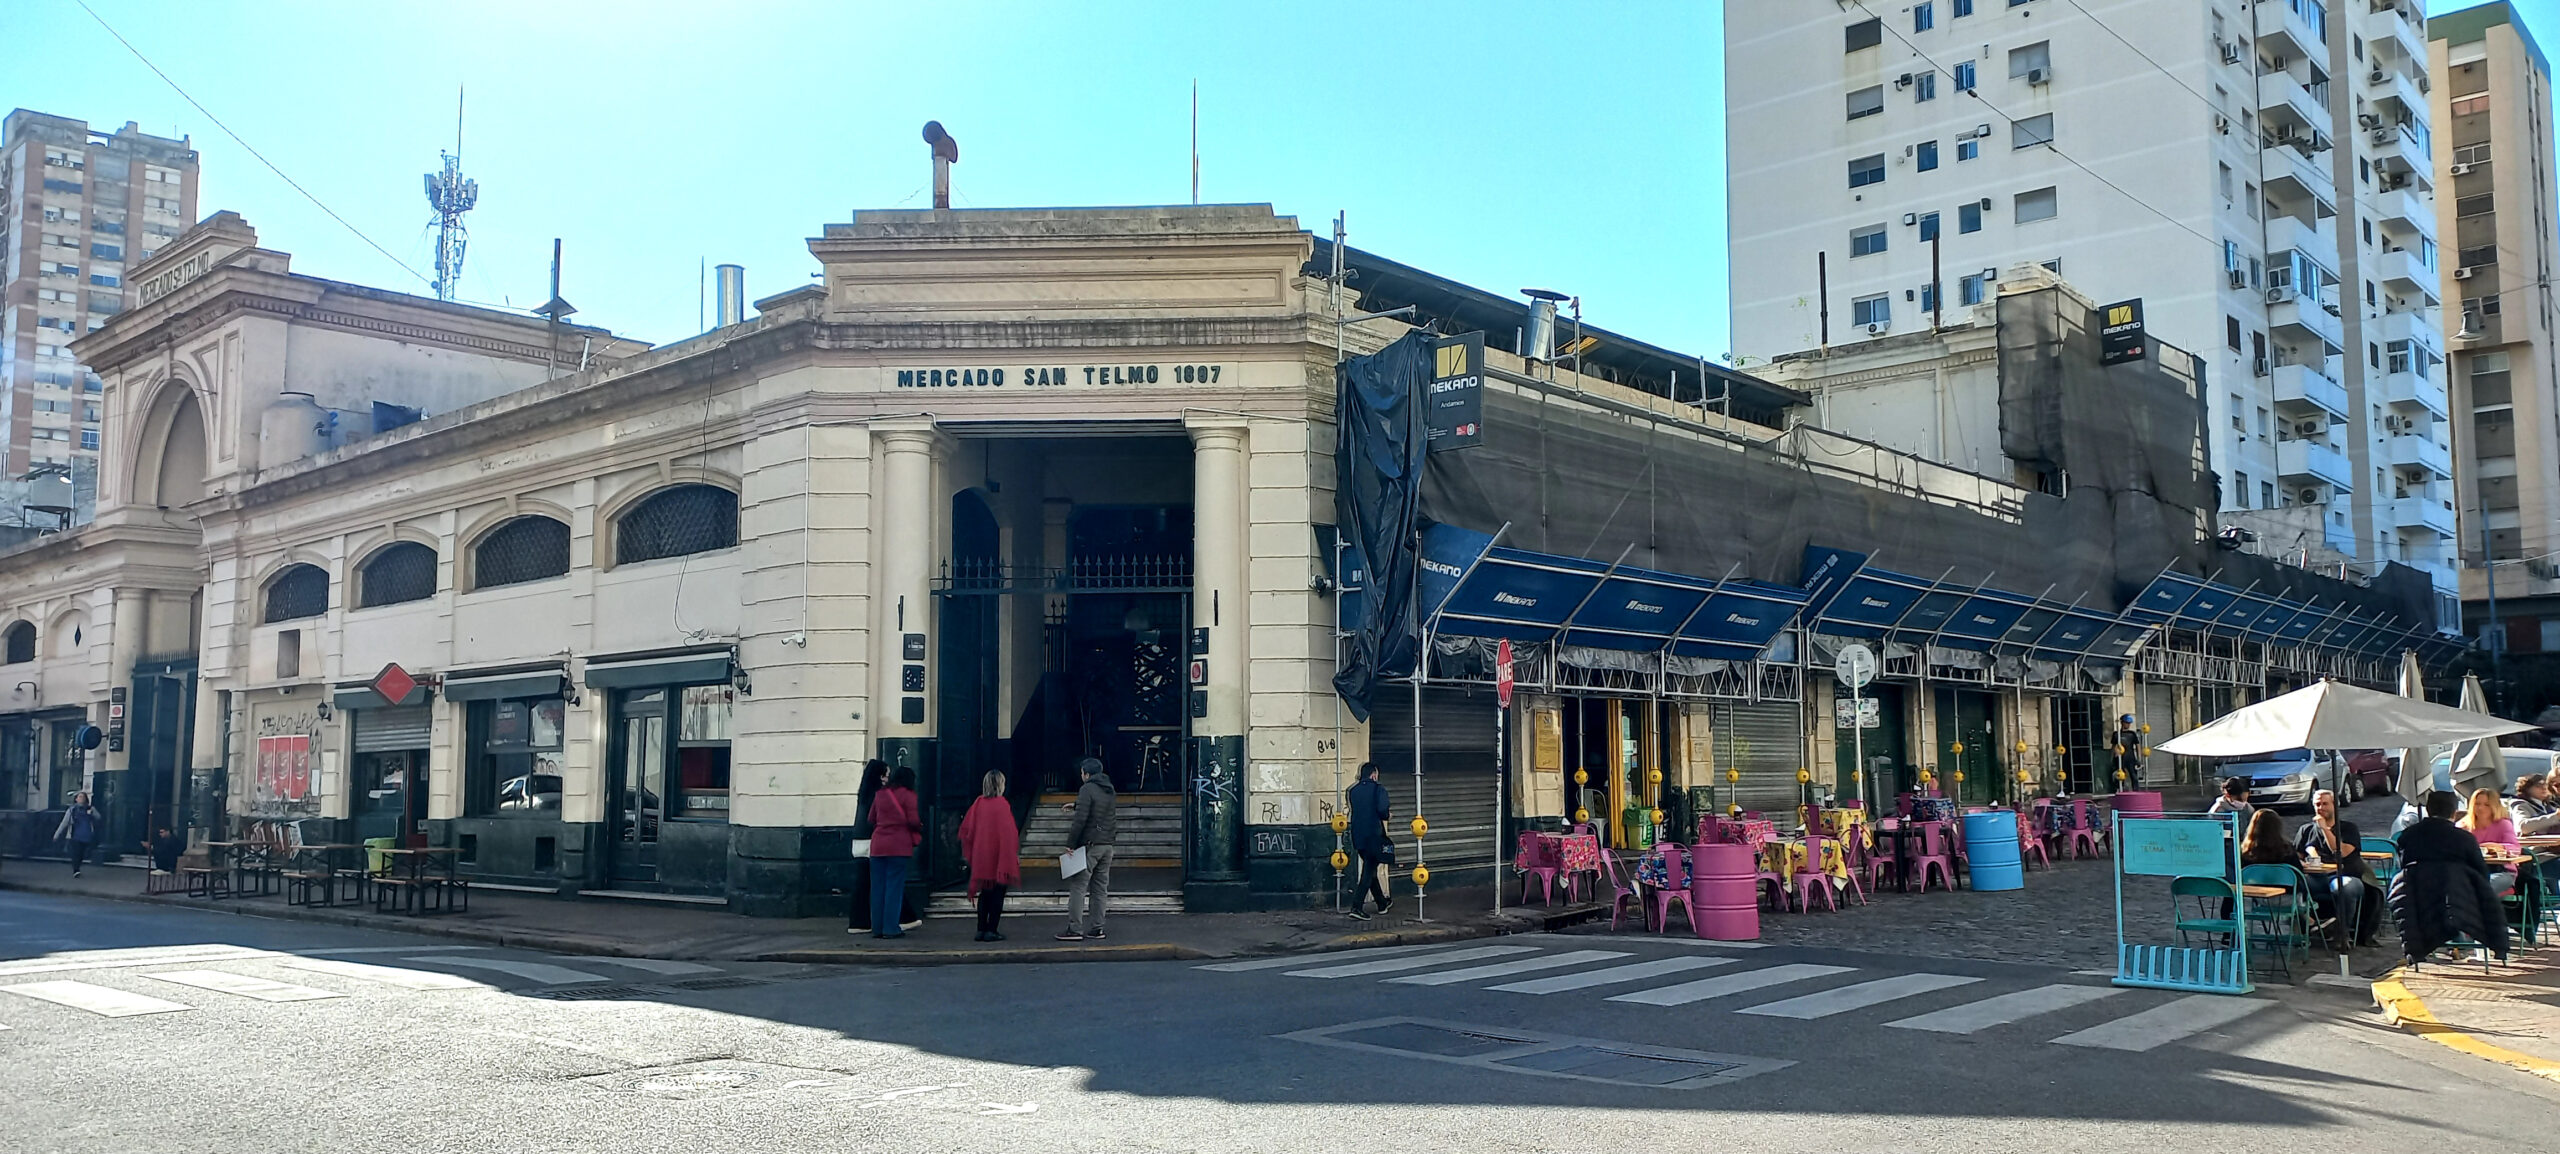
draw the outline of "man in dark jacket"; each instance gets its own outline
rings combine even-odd
[[[2402,868],[2391,884],[2390,903],[2400,926],[2406,956],[2415,963],[2458,937],[2467,937],[2503,960],[2509,952],[2508,929],[2499,897],[2490,882],[2487,866],[2476,838],[2449,820],[2462,806],[2456,793],[2432,790],[2423,801],[2426,816],[2406,827],[2397,838]]]
[[[1347,793],[1350,837],[1359,861],[1360,879],[1355,888],[1350,914],[1354,919],[1369,920],[1362,904],[1374,894],[1378,913],[1386,912],[1391,902],[1381,885],[1380,874],[1395,861],[1395,850],[1387,835],[1386,824],[1391,815],[1390,795],[1378,777],[1379,771],[1373,762],[1363,762],[1358,771],[1359,779]]]
[[[1067,941],[1105,938],[1104,919],[1116,826],[1116,790],[1101,760],[1087,756],[1077,763],[1082,782],[1076,800],[1067,806],[1073,816],[1066,841],[1070,850],[1081,849],[1087,854],[1084,872],[1066,879],[1068,924],[1056,939]]]

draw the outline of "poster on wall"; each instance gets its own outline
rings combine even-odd
[[[310,736],[306,734],[259,737],[257,753],[257,786],[261,797],[289,803],[301,803],[309,798],[311,783]]]

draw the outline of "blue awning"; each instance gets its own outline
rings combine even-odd
[[[2379,660],[2404,649],[2416,649],[2425,663],[2443,664],[2461,652],[2464,643],[2428,629],[2370,617],[2345,606],[2296,600],[2279,591],[2231,588],[2206,579],[2165,572],[2154,579],[2135,600],[2125,616],[2143,622],[2256,642],[2315,647]]]
[[[1493,545],[1490,536],[1450,525],[1426,527],[1422,542],[1422,607],[1437,634],[1558,643],[1595,648],[1741,660],[1758,656],[1798,613],[1805,601],[1803,590],[1741,579],[1716,580]]]

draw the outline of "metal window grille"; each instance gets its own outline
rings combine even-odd
[[[267,588],[264,620],[269,623],[321,616],[325,613],[328,600],[328,576],[321,568],[306,564],[298,564],[289,567],[270,581]]]
[[[690,484],[668,488],[644,499],[620,518],[616,527],[616,564],[624,564],[730,548],[738,544],[738,500],[735,494],[712,485]]]
[[[544,516],[530,515],[512,519],[484,537],[474,551],[476,587],[486,589],[544,579],[565,574],[569,566],[569,527],[564,523]]]
[[[434,548],[414,542],[400,542],[379,551],[364,565],[361,575],[361,604],[366,607],[389,605],[428,599],[435,594],[437,558]]]
[[[36,630],[32,623],[22,621],[10,625],[5,633],[5,659],[5,663],[14,665],[31,662],[35,659],[36,639]]]

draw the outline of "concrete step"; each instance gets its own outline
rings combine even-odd
[[[1179,892],[1165,893],[1145,892],[1129,893],[1115,892],[1109,895],[1108,914],[1178,914],[1184,912],[1182,896]],[[1024,914],[1063,915],[1066,911],[1064,893],[1034,893],[1014,892],[1007,895],[1004,912],[1008,917]],[[975,905],[965,894],[957,891],[933,894],[924,912],[934,918],[975,916]]]

